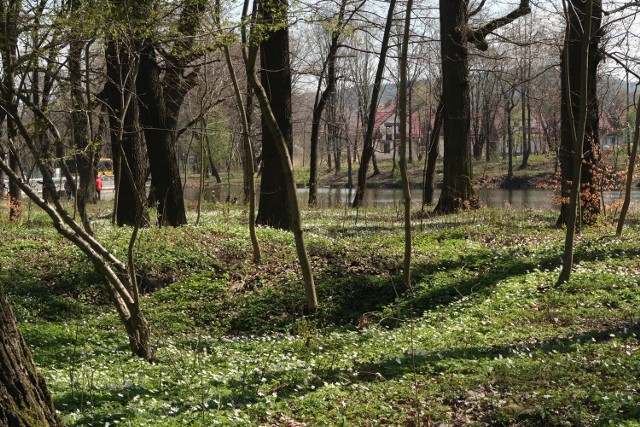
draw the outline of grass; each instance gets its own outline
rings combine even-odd
[[[151,365],[130,357],[125,336],[98,279],[82,255],[52,231],[37,211],[26,225],[1,224],[0,279],[5,285],[25,335],[65,422],[71,426],[350,425],[514,425],[545,426],[638,425],[640,414],[640,342],[640,258],[638,217],[632,217],[623,238],[614,238],[614,229],[605,222],[582,233],[577,246],[577,266],[570,282],[556,287],[563,232],[552,227],[556,215],[508,210],[487,210],[415,220],[413,288],[401,289],[401,224],[394,209],[367,209],[357,214],[350,210],[308,210],[304,212],[307,241],[316,278],[320,307],[317,313],[307,314],[291,236],[283,231],[258,229],[265,256],[263,265],[253,266],[242,206],[207,205],[200,227],[143,230],[135,253],[144,291],[144,309],[152,324],[160,363]],[[105,221],[96,222],[97,235],[122,257],[130,230],[113,228]]]

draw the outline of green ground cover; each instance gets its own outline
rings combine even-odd
[[[65,422],[71,426],[350,425],[519,425],[542,426],[638,425],[640,414],[640,309],[640,226],[636,215],[622,238],[614,238],[614,229],[606,223],[584,231],[577,244],[577,269],[570,282],[556,287],[564,231],[553,229],[555,213],[487,210],[415,220],[414,287],[401,289],[402,224],[395,209],[306,210],[303,217],[321,306],[316,314],[305,313],[303,286],[298,274],[291,234],[259,228],[265,261],[259,267],[250,263],[251,249],[242,206],[208,205],[200,227],[143,230],[135,251],[144,294],[144,309],[152,325],[159,363],[150,365],[130,356],[126,337],[98,279],[87,260],[77,250],[57,236],[40,213],[31,213],[30,222],[17,226],[0,221],[0,278],[9,294],[22,329]],[[123,258],[130,230],[113,228],[105,219],[96,222],[96,234]]]

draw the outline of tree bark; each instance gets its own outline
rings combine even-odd
[[[37,371],[33,361],[31,353],[17,327],[15,317],[0,283],[0,366],[3,366],[0,370],[0,425],[11,427],[61,426],[63,425],[53,406],[52,400],[44,379]]]
[[[139,114],[135,91],[135,83],[131,74],[136,67],[134,53],[115,40],[111,39],[107,41],[105,52],[107,79],[104,89],[109,109],[109,119],[116,190],[115,205],[115,219],[118,226],[128,225],[132,226],[139,224],[148,225],[149,219],[146,210],[135,209],[139,200],[146,206],[146,194],[145,190],[146,172],[146,156],[138,124]],[[127,179],[127,168],[131,171],[132,179]],[[142,220],[138,222],[137,213],[143,214]],[[124,151],[124,157],[120,154]]]
[[[291,113],[291,78],[288,29],[280,25],[278,29],[269,33],[268,37],[260,42],[260,54],[262,67],[260,72],[261,84],[267,94],[270,106],[276,119],[277,125],[283,136],[289,155],[292,156],[293,144]],[[290,200],[287,196],[285,175],[274,135],[268,128],[263,112],[262,155],[262,174],[260,190],[259,207],[256,223],[285,230],[291,230]],[[287,0],[266,0],[260,2],[259,12],[264,22],[275,22],[279,20],[278,12],[287,9]]]
[[[139,69],[136,82],[140,105],[140,117],[144,126],[144,132],[152,180],[151,186],[155,194],[157,206],[157,221],[160,226],[179,226],[187,223],[181,178],[175,148],[177,141],[177,127],[178,119],[185,97],[194,86],[199,72],[199,66],[189,67],[190,63],[203,55],[203,51],[194,49],[195,38],[200,28],[205,6],[203,0],[186,0],[181,3],[182,10],[176,28],[178,34],[170,49],[166,49],[163,53],[164,62],[163,67],[164,72],[161,78],[161,68],[158,63],[153,40],[145,40],[141,54]],[[142,2],[139,7],[152,13],[147,4]]]
[[[17,26],[20,12],[21,1],[17,0],[10,0],[7,5],[1,1],[0,12],[0,50],[2,58],[3,75],[1,92],[3,96],[3,104],[6,111],[7,138],[11,145],[8,154],[10,166],[16,174],[20,174],[18,156],[15,145],[18,132],[15,123],[18,113],[18,104],[16,95],[14,67],[18,45],[18,30]],[[9,217],[10,221],[18,221],[21,215],[20,190],[17,182],[9,177],[9,194],[10,200]]]
[[[580,104],[580,97],[576,90],[570,90],[570,99],[565,95],[569,89],[567,85],[578,89],[581,76],[581,35],[587,6],[584,1],[571,0],[568,10],[567,42],[563,50],[563,58],[566,50],[566,59],[561,62],[561,86],[562,90],[561,109],[561,132],[559,156],[561,171],[561,197],[562,201],[557,226],[567,225],[571,207],[568,203],[572,180],[575,174],[573,157],[576,156],[570,129],[578,125]],[[586,128],[582,145],[583,157],[581,178],[580,201],[581,214],[578,219],[584,224],[594,224],[600,212],[599,185],[597,174],[600,158],[599,119],[599,108],[597,94],[597,71],[601,56],[599,49],[602,32],[601,26],[602,12],[601,0],[595,0],[593,5],[592,28],[588,51]]]
[[[236,103],[242,126],[243,150],[244,157],[243,161],[244,171],[244,177],[248,180],[249,190],[248,198],[249,206],[248,218],[250,238],[252,243],[253,255],[253,262],[258,265],[261,261],[261,251],[256,232],[255,221],[255,191],[254,162],[249,123],[246,112],[235,71],[231,57],[229,47],[225,45],[223,48],[227,65],[231,79],[236,99]]]
[[[290,216],[289,221],[296,245],[296,250],[303,278],[308,310],[313,311],[317,310],[318,304],[311,266],[304,239],[301,216],[297,198],[293,169],[287,140],[279,127],[278,120],[272,108],[270,99],[263,85],[257,78],[255,71],[255,65],[257,57],[257,53],[252,43],[248,43],[249,49],[243,53],[248,78],[258,100],[264,122],[273,140],[283,176],[282,182],[290,209],[288,212]],[[277,8],[286,19],[288,8],[287,0],[278,0]],[[262,0],[268,4],[260,3],[259,10],[269,9],[273,0]],[[249,0],[245,0],[243,10],[243,16],[247,17],[248,4]],[[242,36],[243,44],[247,45],[247,33],[243,29]],[[288,47],[288,32],[287,27],[283,26],[286,34],[284,36],[287,40]],[[263,56],[265,51],[261,49]],[[288,57],[288,50],[285,51]]]
[[[464,29],[468,20],[467,11],[467,2],[462,0],[440,0],[440,19],[443,98],[447,100],[444,105],[444,155],[443,164],[444,170],[442,191],[435,211],[439,213],[452,213],[465,208],[478,206],[477,200],[472,184],[472,168],[469,137],[470,114],[467,33]]]
[[[531,145],[530,134],[527,128],[527,103],[528,91],[526,87],[526,83],[523,81],[521,84],[521,112],[522,134],[522,162],[518,169],[526,169],[529,165],[528,161],[531,153]],[[524,81],[524,70],[522,74],[522,78]]]
[[[81,65],[82,53],[85,42],[81,40],[81,36],[72,30],[72,38],[69,45],[69,53],[68,62],[72,108],[71,116],[74,158],[79,180],[76,184],[76,203],[83,226],[88,233],[92,234],[91,226],[86,207],[87,203],[96,203],[97,195],[95,187],[95,179],[94,158],[95,150],[90,142],[88,113],[85,108],[84,91],[82,85],[82,72]],[[76,14],[79,9],[80,1],[71,1],[71,8]]]
[[[578,99],[577,116],[574,116],[573,108],[567,108],[568,129],[572,145],[571,167],[573,175],[570,182],[569,200],[565,207],[567,224],[564,249],[562,259],[562,267],[557,284],[568,282],[572,271],[574,254],[575,234],[577,228],[578,210],[580,196],[581,178],[584,160],[584,142],[587,135],[590,110],[590,99],[589,94],[591,83],[591,48],[594,24],[596,29],[600,27],[596,14],[601,13],[600,0],[587,0],[583,3],[579,0],[572,1],[583,6],[582,17],[576,16],[575,9],[568,10],[566,35],[563,52],[563,68],[566,72],[562,73],[564,85],[562,95],[569,101],[574,94]],[[571,80],[571,56],[572,52],[570,45],[579,42],[579,52],[578,61],[574,64],[579,71],[578,80]]]
[[[175,133],[175,128],[169,128],[167,107],[162,83],[160,77],[160,68],[157,63],[155,49],[151,43],[145,42],[141,55],[138,73],[136,81],[140,110],[140,118],[144,128],[144,133],[152,179],[152,187],[155,193],[155,198],[157,205],[157,222],[159,226],[180,226],[187,223],[182,184],[175,149],[175,142],[171,132]]]
[[[399,111],[400,121],[400,150],[399,166],[402,179],[402,183],[404,203],[404,245],[403,268],[403,279],[404,285],[407,289],[411,287],[411,258],[412,246],[411,223],[411,195],[407,170],[407,149],[408,131],[407,120],[411,121],[411,115],[407,108],[407,71],[409,35],[411,19],[411,15],[413,0],[408,0],[406,7],[404,29],[400,59]]]
[[[424,179],[423,194],[423,205],[433,203],[433,196],[435,184],[435,175],[436,163],[438,155],[438,146],[443,120],[444,99],[441,97],[436,110],[436,114],[434,120],[434,125],[431,133],[429,136],[428,147],[426,155],[426,163]]]
[[[444,108],[444,137],[445,143],[443,165],[444,169],[442,190],[435,212],[444,214],[455,212],[459,210],[479,207],[472,183],[472,174],[471,151],[469,136],[470,118],[468,48],[469,42],[479,49],[485,51],[488,47],[485,37],[493,31],[530,12],[529,0],[521,0],[517,8],[503,17],[491,21],[477,29],[468,28],[468,0],[439,0],[443,90],[443,96],[446,100]]]

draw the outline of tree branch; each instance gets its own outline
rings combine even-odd
[[[479,28],[468,30],[468,40],[478,49],[485,52],[488,48],[488,44],[486,41],[486,36],[497,29],[509,24],[515,20],[530,13],[532,11],[528,0],[521,0],[519,6],[514,10],[505,16],[493,20]]]

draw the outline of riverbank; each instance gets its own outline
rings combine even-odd
[[[530,189],[551,188],[557,181],[555,174],[555,158],[549,154],[531,155],[528,167],[524,168],[517,168],[519,158],[515,159],[514,175],[511,180],[507,180],[507,166],[504,160],[500,158],[487,162],[483,160],[473,160],[474,181],[477,188]],[[391,159],[385,159],[378,162],[380,173],[374,175],[372,165],[370,165],[367,183],[367,188],[401,188],[402,184],[398,165],[394,168]],[[349,179],[344,164],[341,169],[337,174],[334,170],[329,171],[320,166],[319,187],[344,188]],[[423,182],[424,161],[415,159],[412,163],[408,163],[408,176],[411,188],[422,188]],[[308,179],[308,169],[304,167],[297,167],[296,174],[298,185],[306,186]],[[440,188],[442,181],[442,162],[438,161],[436,168],[435,187]],[[352,174],[354,186],[357,179],[357,163]]]
[[[576,270],[568,284],[556,285],[564,232],[553,227],[555,215],[513,210],[486,210],[417,219],[414,225],[413,288],[401,288],[402,225],[396,209],[303,209],[304,225],[320,303],[318,313],[307,314],[291,234],[261,227],[257,231],[265,256],[262,265],[251,264],[251,249],[242,206],[205,204],[200,226],[143,229],[135,249],[136,265],[142,288],[143,307],[149,320],[159,360],[154,366],[129,356],[127,339],[98,277],[82,254],[55,233],[42,213],[33,212],[24,227],[0,222],[0,278],[9,295],[22,330],[66,425],[207,426],[418,425],[631,425],[639,416],[640,331],[637,308],[640,300],[637,242],[640,238],[640,217],[633,213],[623,238],[614,238],[614,228],[604,225],[583,230],[576,251]],[[107,219],[94,222],[95,235],[119,255],[126,253],[130,229],[112,227]],[[90,207],[92,217],[100,217],[111,206],[106,202]]]

